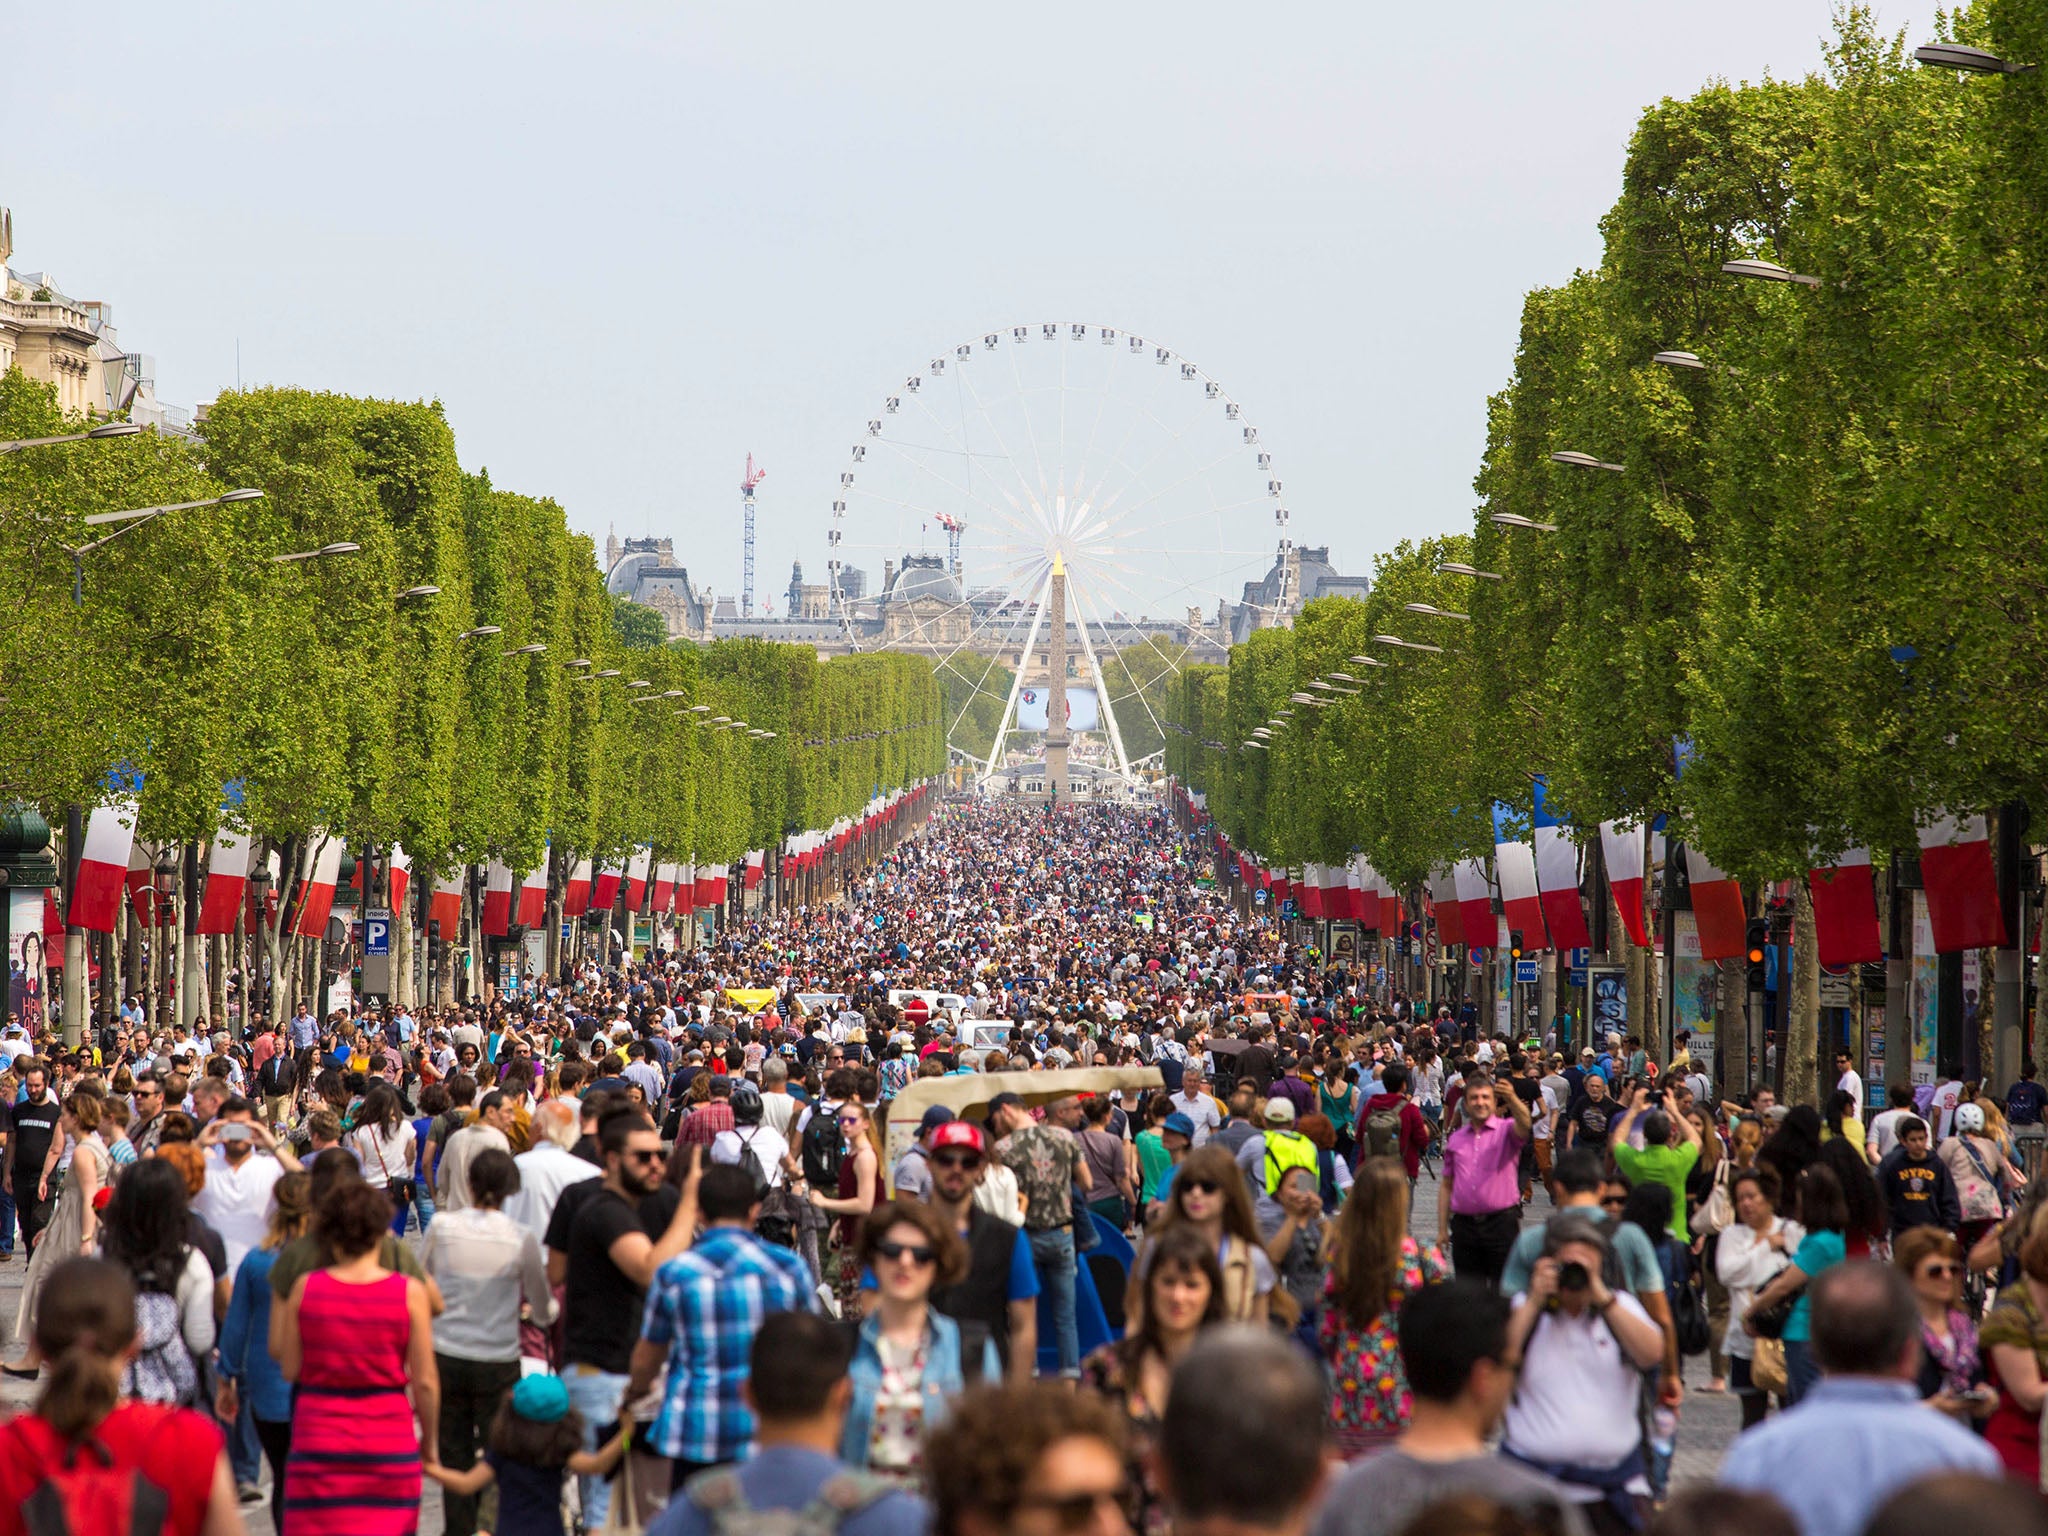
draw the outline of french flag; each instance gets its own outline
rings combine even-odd
[[[1976,948],[2005,948],[2010,942],[1999,905],[1994,864],[1984,815],[1963,817],[1944,816],[1919,830],[1921,868],[1936,953],[1947,953]]]
[[[310,850],[302,878],[297,921],[293,931],[300,937],[318,937],[323,936],[332,910],[341,859],[345,850],[344,840],[337,836],[323,836],[316,850]]]
[[[411,855],[394,842],[391,849],[389,860],[389,889],[391,910],[402,915],[405,911],[405,895],[408,888],[413,862]]]
[[[1731,958],[1744,954],[1746,941],[1746,916],[1740,883],[1719,869],[1702,851],[1687,843],[1686,850],[1691,898],[1703,962]]]
[[[131,843],[124,880],[136,922],[145,929],[153,929],[168,921],[168,900],[160,911],[155,887],[152,850],[138,839]]]
[[[1459,911],[1458,921],[1463,942],[1470,948],[1488,948],[1496,934],[1495,914],[1492,909],[1492,892],[1483,861],[1474,857],[1457,861],[1453,871],[1454,885]]]
[[[1325,917],[1325,909],[1322,865],[1311,863],[1304,866],[1304,876],[1301,893],[1301,909],[1304,916],[1314,920]]]
[[[196,932],[201,935],[224,935],[233,933],[245,896],[251,843],[243,835],[223,829],[217,832],[211,844],[205,890],[197,920]]]
[[[133,848],[137,802],[129,798],[94,808],[89,816],[75,882],[71,893],[68,915],[69,924],[92,932],[113,933],[121,895]]]
[[[1536,873],[1543,913],[1553,946],[1560,949],[1588,948],[1592,942],[1580,896],[1579,850],[1568,834],[1567,826],[1548,806],[1546,780],[1538,775],[1534,785],[1533,831]]]
[[[765,872],[765,850],[755,850],[747,853],[744,867],[743,886],[744,890],[753,890],[763,879]]]
[[[508,935],[513,919],[515,903],[515,877],[509,866],[497,860],[488,863],[481,927],[485,937],[504,937]]]
[[[463,885],[465,870],[459,866],[447,874],[436,878],[430,899],[429,920],[439,925],[443,939],[454,939],[460,920]]]
[[[652,910],[655,915],[663,915],[669,911],[674,901],[677,879],[677,865],[671,861],[656,864],[653,885]]]
[[[1807,879],[1813,905],[1816,939],[1816,956],[1821,966],[1836,969],[1884,958],[1870,854],[1867,848],[1851,848],[1831,864],[1810,868]]]
[[[722,866],[712,865],[700,865],[696,867],[693,885],[693,906],[700,910],[718,906],[722,897]]]
[[[1462,915],[1457,896],[1455,872],[1448,868],[1431,873],[1427,886],[1435,922],[1439,946],[1446,947],[1463,943]]]
[[[635,849],[628,861],[626,876],[627,910],[629,914],[637,914],[642,911],[647,893],[648,879],[652,856],[651,847],[643,846]]]
[[[592,886],[593,861],[589,858],[583,858],[576,861],[572,867],[564,893],[563,914],[565,918],[581,917],[589,911]]]
[[[1530,952],[1547,947],[1544,920],[1544,908],[1540,893],[1533,847],[1514,838],[1510,819],[1513,814],[1509,807],[1497,803],[1494,809],[1496,835],[1495,859],[1504,915],[1509,929],[1522,931],[1524,952]]]
[[[1375,882],[1377,887],[1379,932],[1384,936],[1391,937],[1398,933],[1404,922],[1403,904],[1400,895],[1385,876],[1375,871]]]
[[[1602,852],[1607,878],[1619,915],[1632,943],[1641,948],[1650,945],[1645,906],[1646,878],[1642,827],[1617,821],[1606,821],[1600,827]]]
[[[547,856],[545,852],[540,863],[522,878],[518,898],[517,921],[520,926],[530,928],[545,926],[547,919],[546,909],[549,891],[549,873]]]
[[[601,913],[610,913],[616,902],[626,867],[623,863],[615,868],[608,867],[596,873],[592,882],[591,909]]]

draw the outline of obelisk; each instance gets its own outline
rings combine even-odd
[[[1066,699],[1067,643],[1064,564],[1056,552],[1052,568],[1048,614],[1049,635],[1047,653],[1049,680],[1047,691],[1047,727],[1044,746],[1048,789],[1055,806],[1069,801],[1067,704]]]

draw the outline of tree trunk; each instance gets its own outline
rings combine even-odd
[[[1818,1059],[1819,1039],[1819,970],[1810,893],[1805,881],[1797,882],[1794,912],[1792,973],[1789,982],[1792,992],[1784,1050],[1786,1094],[1785,1103],[1820,1104],[1823,1079]],[[1780,985],[1787,985],[1789,980],[1781,977]]]

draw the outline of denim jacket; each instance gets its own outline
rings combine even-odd
[[[234,1280],[230,1305],[220,1335],[220,1374],[238,1380],[242,1396],[249,1404],[254,1417],[271,1422],[288,1422],[292,1416],[292,1389],[268,1348],[268,1325],[273,1298],[269,1278],[279,1251],[257,1247],[246,1255]]]
[[[853,1396],[843,1432],[841,1459],[849,1466],[861,1470],[867,1466],[875,1405],[881,1384],[882,1366],[879,1350],[880,1316],[878,1311],[863,1320],[858,1331],[858,1342],[849,1370]],[[960,1357],[960,1329],[954,1320],[935,1311],[928,1313],[928,1348],[921,1386],[924,1403],[923,1427],[927,1431],[946,1420],[949,1403],[965,1386]],[[993,1340],[985,1342],[981,1383],[995,1385],[1001,1382],[1001,1365]]]

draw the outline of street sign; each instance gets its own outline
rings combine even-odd
[[[1540,980],[1540,962],[1533,959],[1523,959],[1515,962],[1515,981],[1519,984],[1526,985],[1537,984]]]
[[[1588,970],[1585,966],[1575,966],[1568,971],[1568,985],[1575,988],[1582,988],[1587,984]],[[1580,950],[1573,950],[1574,954],[1585,953]]]
[[[375,910],[365,913],[365,937],[364,952],[366,956],[388,957],[390,953],[392,918],[393,914],[388,910]]]
[[[1581,972],[1590,964],[1591,950],[1585,947],[1574,947],[1568,951],[1568,966],[1572,971]],[[1583,978],[1573,981],[1575,985],[1583,984]]]

